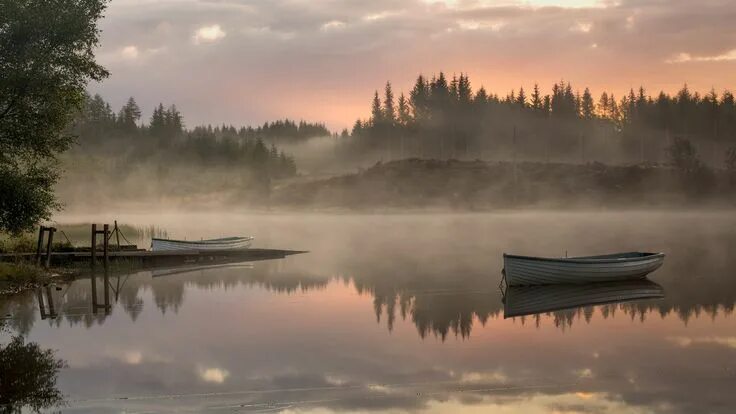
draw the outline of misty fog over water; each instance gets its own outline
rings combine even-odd
[[[243,233],[257,237],[255,246],[300,249],[310,252],[280,260],[225,266],[144,270],[110,277],[111,311],[91,311],[90,278],[80,278],[62,290],[50,292],[58,317],[41,319],[37,295],[32,292],[3,302],[6,326],[54,350],[69,363],[57,384],[70,400],[66,412],[172,411],[215,412],[227,411],[326,412],[344,411],[411,412],[548,412],[553,410],[685,413],[696,411],[725,412],[736,403],[729,392],[736,384],[734,307],[736,303],[735,218],[730,212],[705,211],[553,212],[533,211],[489,214],[290,214],[187,213],[171,214],[119,214],[121,222],[142,226],[155,222],[174,238],[196,239]],[[553,256],[582,255],[633,250],[666,252],[665,265],[649,277],[665,291],[661,299],[571,309],[506,319],[499,286],[503,252]],[[60,223],[80,221],[82,217],[59,216]],[[84,217],[107,223],[107,216]],[[99,298],[103,279],[97,276]]]

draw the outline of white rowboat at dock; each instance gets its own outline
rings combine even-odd
[[[246,249],[250,247],[253,237],[228,237],[226,238],[210,239],[197,241],[175,240],[170,239],[152,238],[151,251],[174,251],[178,250],[197,251],[220,250],[229,250]]]

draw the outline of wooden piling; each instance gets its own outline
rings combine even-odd
[[[104,285],[104,305],[105,313],[109,315],[111,311],[110,297],[110,293],[109,272],[105,266],[103,281]]]
[[[90,277],[91,285],[92,307],[93,314],[96,314],[98,309],[97,294],[96,274],[93,270]]]
[[[54,227],[49,227],[45,229],[48,231],[47,250],[46,248],[45,267],[49,269],[51,262],[51,257],[53,238],[54,234],[56,230]]]
[[[43,244],[43,239],[45,230],[45,226],[40,226],[39,231],[37,246],[36,253],[36,265],[40,265],[41,255],[41,251]]]
[[[108,264],[109,238],[110,233],[108,224],[104,224],[103,227],[103,233],[104,237],[103,244],[103,248],[104,268],[106,269],[108,268]]]
[[[51,291],[51,287],[52,286],[48,285],[46,287],[46,291],[48,303],[49,314],[50,318],[56,318],[56,314],[55,310],[52,296]]]
[[[91,257],[90,255],[91,261],[91,267],[93,268],[95,267],[96,253],[96,245],[97,225],[92,223],[91,228]]]
[[[42,289],[39,287],[37,290],[37,297],[41,319],[44,320],[46,319],[48,315],[47,315],[44,302]]]

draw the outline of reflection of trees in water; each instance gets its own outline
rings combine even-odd
[[[388,294],[374,291],[374,309],[378,322],[385,317],[388,329],[391,332],[397,316],[397,304],[399,315],[403,321],[409,318],[415,325],[420,336],[424,338],[431,334],[444,340],[449,333],[465,338],[469,336],[475,319],[484,325],[491,316],[496,317],[503,308],[500,303],[497,295],[492,295],[487,292],[471,293],[433,292],[421,293],[395,292]]]
[[[34,301],[34,294],[30,291],[26,291],[8,297],[0,298],[0,316],[4,317],[0,325],[17,333],[25,336],[30,332],[36,319],[36,305]]]
[[[444,340],[449,333],[465,338],[470,335],[475,318],[484,326],[488,319],[502,316],[503,306],[500,295],[488,281],[466,277],[455,286],[467,287],[467,291],[454,292],[442,284],[433,286],[426,281],[398,284],[395,279],[388,285],[365,276],[361,277],[352,277],[358,291],[370,293],[374,298],[374,309],[378,321],[385,320],[389,331],[393,329],[397,314],[405,321],[409,316],[423,339],[430,333]],[[666,290],[665,299],[646,300],[591,306],[583,306],[572,309],[549,312],[514,318],[524,325],[531,323],[538,328],[546,317],[558,328],[564,330],[572,327],[574,322],[590,323],[597,312],[604,319],[612,318],[621,313],[632,320],[642,322],[653,317],[665,318],[673,313],[686,324],[691,318],[706,314],[712,319],[720,315],[728,316],[733,314],[736,297],[736,281],[728,277],[716,277],[712,275],[705,284],[702,279],[686,278],[671,284]]]
[[[491,316],[498,315],[502,307],[495,281],[484,274],[466,273],[449,278],[444,275],[425,274],[421,276],[410,273],[402,273],[398,275],[362,272],[351,276],[343,276],[343,280],[352,282],[359,293],[372,295],[375,314],[378,322],[385,318],[389,331],[391,331],[398,315],[403,320],[410,318],[417,328],[419,334],[423,339],[430,333],[444,340],[449,333],[463,337],[469,336],[473,323],[476,318],[484,325]]]
[[[488,319],[502,317],[503,305],[497,287],[497,279],[488,273],[469,270],[450,277],[440,269],[419,272],[417,265],[402,265],[391,271],[391,263],[365,264],[348,267],[349,273],[333,277],[353,285],[358,293],[372,295],[375,315],[379,323],[386,323],[388,330],[392,330],[398,318],[411,321],[422,338],[433,335],[444,340],[450,334],[464,338],[469,336],[475,322],[485,326]],[[147,272],[110,278],[111,297],[134,322],[139,317],[145,302],[142,296],[149,291],[160,312],[177,311],[182,306],[187,288],[228,290],[241,286],[261,288],[284,294],[290,294],[325,289],[332,278],[287,270],[275,262],[263,262],[247,268],[230,267],[180,271],[176,274],[152,277]],[[545,314],[560,330],[570,328],[575,323],[590,322],[596,312],[604,319],[613,317],[619,312],[634,320],[644,320],[655,315],[662,317],[674,314],[684,322],[704,314],[714,318],[719,315],[732,315],[736,301],[736,279],[722,273],[708,272],[709,260],[689,261],[680,259],[685,270],[672,277],[665,285],[666,297],[660,300],[582,307],[575,309],[514,318],[524,324],[540,325]],[[105,312],[89,313],[92,300],[89,279],[83,279],[52,293],[59,316],[48,320],[51,325],[60,326],[64,321],[72,325],[83,324],[87,327],[103,323],[107,316]],[[15,332],[28,333],[36,321],[37,300],[31,292],[0,301],[0,313],[13,316],[5,322]],[[721,269],[736,269],[736,258],[727,258],[718,263]],[[98,278],[98,295],[101,296],[102,278]],[[707,279],[691,275],[708,275]]]
[[[0,347],[0,410],[4,413],[19,413],[23,407],[28,407],[35,411],[63,404],[63,396],[56,386],[57,377],[60,370],[66,367],[66,363],[62,359],[56,359],[53,350],[42,350],[38,344],[31,342],[25,343],[22,335],[14,336],[8,345]]]
[[[145,301],[142,295],[149,291],[158,310],[164,314],[170,311],[176,313],[183,304],[186,288],[191,287],[206,290],[229,290],[240,286],[265,288],[270,291],[289,294],[327,288],[329,278],[281,271],[275,266],[264,263],[252,268],[238,269],[229,268],[186,271],[166,276],[153,277],[147,272],[130,275],[122,275],[110,276],[107,288],[112,301],[118,304],[134,322],[142,312]],[[48,315],[44,317],[50,325],[59,327],[64,323],[71,325],[83,324],[87,328],[104,323],[108,315],[104,312],[90,312],[93,301],[89,277],[64,286],[61,292],[53,289],[43,291],[42,297],[36,297],[35,292],[27,292],[0,299],[0,314],[9,316],[4,321],[5,325],[13,331],[24,335],[30,332],[36,320],[39,305],[43,300],[46,308],[50,302],[56,309],[56,315]],[[103,277],[96,277],[98,301],[101,305],[105,285]]]

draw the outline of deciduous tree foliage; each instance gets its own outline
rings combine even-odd
[[[49,218],[51,212],[59,206],[53,195],[53,186],[60,175],[55,161],[57,154],[68,149],[74,138],[64,131],[84,102],[86,85],[91,80],[99,81],[108,76],[108,72],[95,62],[94,51],[99,42],[99,30],[96,25],[106,7],[106,0],[0,0],[0,230],[18,232],[30,228],[40,220]],[[97,107],[96,111],[103,111],[108,108]]]
[[[0,348],[0,411],[5,412],[20,412],[21,408],[28,407],[37,412],[43,409],[50,408],[63,402],[63,395],[56,386],[57,377],[60,370],[67,365],[64,361],[56,358],[52,350],[42,350],[38,344],[32,342],[26,343],[21,335],[14,337],[8,344]]]

